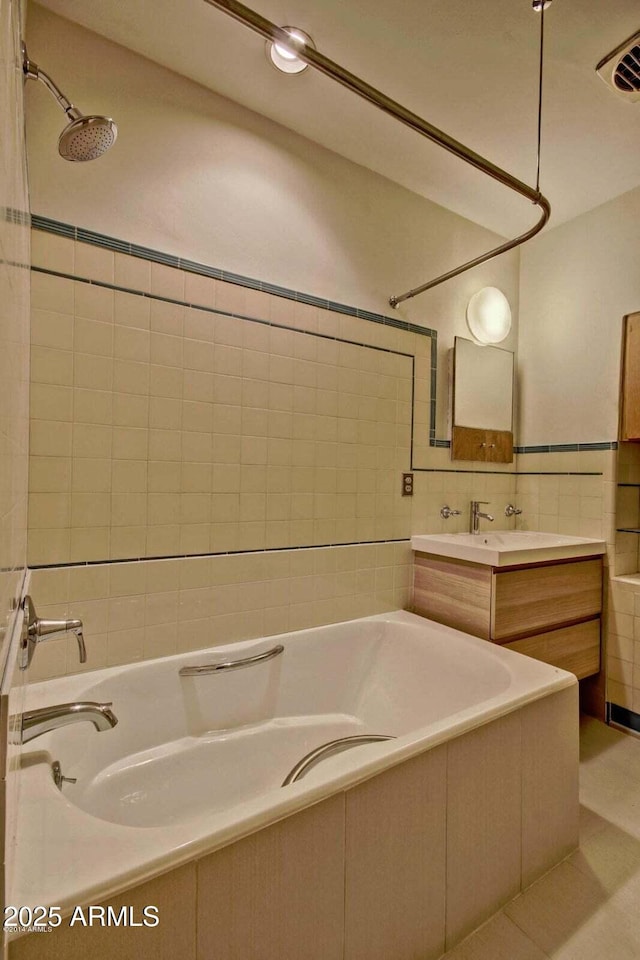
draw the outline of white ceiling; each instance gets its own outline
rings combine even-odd
[[[528,0],[404,0],[249,0],[249,5],[277,24],[299,26],[311,35],[320,51],[530,185],[535,183],[539,18]],[[297,77],[283,77],[268,64],[260,36],[199,0],[46,0],[44,6],[168,67],[449,208],[503,234],[514,234],[534,223],[538,213],[527,203],[311,69]],[[640,103],[628,104],[607,88],[594,72],[595,63],[640,27],[639,0],[555,0],[545,16],[546,50],[541,188],[551,202],[553,226],[640,185]]]

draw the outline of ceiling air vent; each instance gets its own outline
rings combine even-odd
[[[632,102],[640,99],[640,31],[639,31],[610,53],[598,63],[596,70],[603,81],[622,97]]]

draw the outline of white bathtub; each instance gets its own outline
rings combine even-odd
[[[88,723],[78,723],[42,736],[24,746],[16,878],[9,903],[56,905],[65,911],[77,904],[93,902],[177,865],[212,851],[416,755],[544,697],[576,685],[573,675],[408,613],[399,612],[266,639],[257,640],[35,684],[27,692],[27,709],[71,701],[111,701],[119,722],[115,728],[99,733]],[[321,762],[295,784],[280,786],[289,771],[308,751],[330,740],[363,733],[396,738],[353,748]],[[247,668],[191,677],[179,677],[179,668],[246,657],[269,650],[278,642],[284,646],[282,655]],[[63,775],[78,780],[58,790],[52,781],[51,762],[60,761]]]

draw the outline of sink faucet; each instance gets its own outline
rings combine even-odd
[[[80,663],[86,663],[86,651],[83,634],[83,624],[81,619],[55,620],[38,617],[31,597],[26,595],[23,602],[24,622],[20,648],[20,669],[25,670],[31,663],[35,650],[36,644],[45,640],[62,636],[67,633],[74,633],[77,639]]]
[[[99,733],[115,727],[117,723],[117,718],[111,709],[112,703],[82,702],[59,704],[25,712],[11,718],[15,723],[15,742],[25,744],[37,737],[63,726],[77,722],[88,721],[92,722]]]
[[[472,500],[470,503],[470,534],[479,535],[479,521],[481,518],[493,522],[494,518],[492,515],[482,512],[478,509],[482,505],[486,505],[489,503],[485,501],[476,501]]]

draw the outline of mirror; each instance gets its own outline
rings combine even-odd
[[[512,351],[493,346],[481,346],[457,336],[454,343],[452,405],[452,459],[490,460],[497,462],[512,462],[512,452],[514,355]]]

